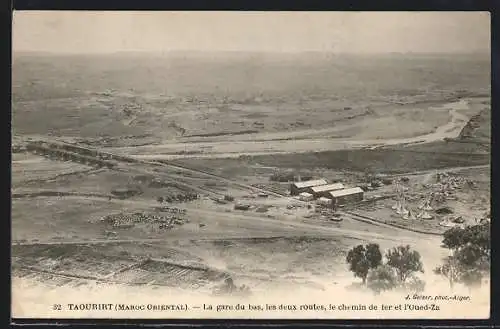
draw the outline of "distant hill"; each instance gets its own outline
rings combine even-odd
[[[112,89],[123,91],[133,90],[134,94],[163,94],[171,96],[190,95],[221,95],[236,101],[254,96],[293,100],[298,98],[319,97],[323,99],[337,97],[358,99],[362,97],[391,97],[396,93],[410,96],[427,94],[431,91],[441,90],[446,91],[466,90],[477,93],[482,92],[490,86],[490,61],[482,58],[469,58],[462,56],[360,56],[308,54],[293,55],[221,53],[176,53],[163,56],[131,53],[107,55],[80,55],[16,54],[13,59],[13,101],[36,100],[61,97],[80,97],[92,93]]]
[[[149,135],[160,140],[168,139],[183,134],[217,134],[221,132],[278,131],[308,127],[326,128],[352,119],[371,116],[369,106],[388,105],[381,116],[391,116],[396,101],[404,103],[455,98],[467,91],[467,95],[484,95],[490,88],[490,61],[484,58],[457,56],[416,56],[410,55],[360,56],[321,54],[303,54],[177,53],[166,55],[128,54],[88,55],[14,54],[12,68],[12,125],[14,134],[48,134],[89,138]]]

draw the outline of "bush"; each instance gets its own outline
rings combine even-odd
[[[434,273],[445,277],[449,280],[450,288],[453,288],[455,282],[459,282],[470,288],[472,288],[480,285],[484,276],[489,274],[491,261],[490,259],[491,247],[490,224],[486,222],[482,224],[471,226],[464,228],[455,227],[450,229],[444,233],[443,244],[442,246],[453,251],[453,254],[445,259],[443,264],[435,269]]]

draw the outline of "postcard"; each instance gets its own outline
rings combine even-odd
[[[490,15],[485,12],[384,12],[102,11],[16,11],[13,20],[12,107],[12,318],[83,319],[194,319],[487,319],[490,312],[490,155],[491,148]]]

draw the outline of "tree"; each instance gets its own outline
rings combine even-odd
[[[382,254],[381,252],[378,244],[368,244],[366,247],[366,255],[369,265],[370,268],[375,268],[381,264],[382,262]]]
[[[162,196],[160,196],[157,198],[157,202],[162,203],[163,203],[164,199]]]
[[[470,226],[463,228],[456,227],[448,230],[444,233],[442,246],[449,249],[453,254],[445,259],[443,265],[437,267],[433,273],[444,276],[449,280],[450,288],[453,289],[455,281],[461,283],[470,289],[480,285],[485,274],[489,273],[490,267],[491,241],[489,222],[486,222],[481,224]]]
[[[355,276],[360,278],[363,280],[363,284],[366,284],[366,280],[369,270],[377,267],[381,264],[382,260],[382,255],[378,244],[369,244],[365,246],[359,245],[350,250],[347,255],[346,260],[349,265],[349,270],[353,272]]]
[[[465,233],[463,229],[457,226],[450,229],[445,232],[444,231],[443,237],[442,246],[449,249],[455,249],[465,244],[466,244],[466,238],[464,233]]]
[[[398,280],[395,273],[393,268],[389,266],[385,265],[382,265],[370,270],[367,277],[367,286],[377,294],[379,294],[383,291],[390,290],[396,287],[398,283]]]
[[[475,267],[479,269],[483,269],[485,270],[489,267],[489,263],[487,260],[487,255],[484,254],[482,250],[478,245],[472,244],[468,244],[455,251],[455,256],[460,264],[466,267]]]
[[[457,264],[456,260],[453,256],[449,256],[444,259],[444,260],[443,264],[439,266],[434,269],[434,273],[437,275],[441,275],[447,278],[449,282],[450,288],[453,289],[454,285],[455,282],[459,281],[459,272],[457,269]]]
[[[442,246],[451,250],[457,250],[467,245],[473,245],[477,246],[483,255],[488,256],[491,250],[491,245],[490,230],[489,223],[486,223],[470,226],[463,228],[459,227],[455,227],[448,230],[443,234]]]
[[[471,290],[472,288],[481,286],[484,275],[482,270],[475,268],[467,268],[462,271],[461,272],[460,281]]]
[[[414,293],[421,293],[425,288],[426,282],[414,275],[410,275],[407,279],[406,283],[404,284],[404,288]]]
[[[399,280],[403,285],[408,277],[416,272],[424,272],[420,254],[417,251],[411,250],[409,245],[404,246],[399,246],[388,251],[386,255],[387,264],[395,269]]]

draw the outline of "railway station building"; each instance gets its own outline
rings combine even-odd
[[[343,189],[345,188],[343,184],[341,183],[333,183],[335,184],[320,185],[311,187],[307,192],[313,195],[316,199],[321,197],[330,198],[331,198],[331,196],[329,192]]]
[[[307,190],[312,187],[322,185],[326,185],[329,183],[325,180],[323,179],[319,179],[317,180],[311,180],[299,182],[295,182],[291,184],[290,189],[290,194],[293,195],[298,195],[301,193],[306,192],[311,193]]]
[[[359,202],[363,200],[364,196],[364,191],[359,187],[353,187],[355,188],[350,188],[339,190],[329,192],[330,196],[332,200],[332,206],[335,207],[342,205]]]

